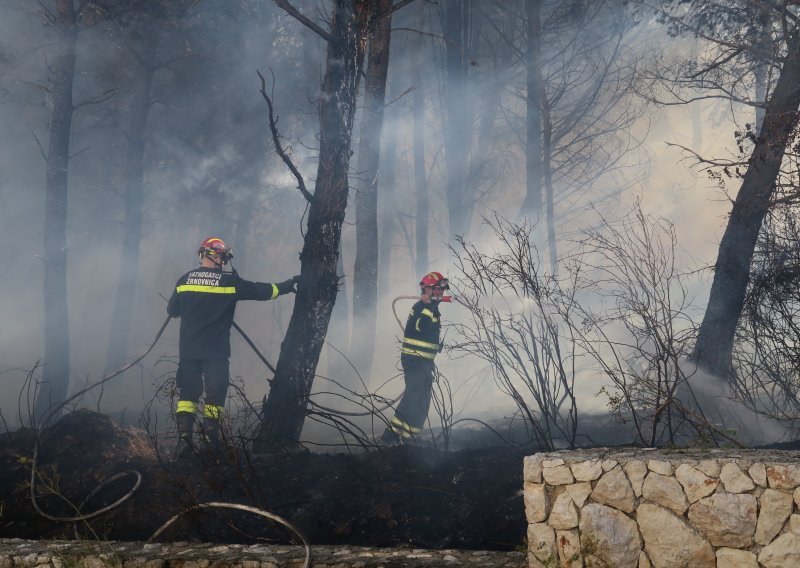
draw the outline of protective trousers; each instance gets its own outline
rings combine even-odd
[[[399,437],[404,440],[417,436],[421,432],[427,418],[431,399],[434,370],[434,360],[413,356],[401,356],[401,362],[405,377],[405,392],[402,399],[397,407],[395,415],[391,421],[391,430]]]
[[[183,422],[183,429],[188,428],[188,432],[180,432],[181,436],[191,435],[191,425],[185,418],[185,413],[190,413],[193,418],[197,412],[197,404],[203,392],[205,383],[204,413],[204,432],[212,443],[219,440],[220,421],[229,383],[229,359],[181,359],[176,377],[179,398],[176,414],[179,419],[178,423],[180,431]]]

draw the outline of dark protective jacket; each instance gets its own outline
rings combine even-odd
[[[226,359],[230,357],[230,329],[233,322],[236,303],[240,300],[254,300],[263,301],[272,299],[290,290],[281,290],[279,284],[252,282],[242,279],[238,275],[209,268],[199,267],[183,275],[178,281],[168,304],[167,310],[170,317],[181,317],[179,351],[180,359]]]
[[[404,333],[404,337],[401,349],[401,357],[412,357],[433,360],[439,351],[441,323],[438,304],[434,303],[426,304],[418,300],[410,310]]]

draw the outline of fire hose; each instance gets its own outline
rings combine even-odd
[[[121,497],[112,503],[92,512],[70,516],[60,516],[52,515],[42,510],[37,501],[36,492],[36,478],[38,455],[40,440],[40,431],[37,425],[35,429],[36,434],[31,463],[30,496],[33,507],[40,516],[56,522],[76,522],[90,519],[112,510],[126,501],[138,490],[142,481],[141,473],[135,470],[127,470],[116,474],[100,483],[85,498],[79,507],[78,511],[95,495],[104,487],[117,480],[130,475],[137,477],[133,487]],[[304,567],[310,566],[310,545],[304,535],[290,523],[278,516],[263,510],[239,504],[219,502],[209,502],[192,506],[174,516],[161,526],[148,540],[153,540],[187,512],[208,508],[226,508],[247,511],[278,522],[300,537],[304,545],[306,557]],[[105,377],[99,381],[77,392],[51,410],[43,421],[44,425],[72,401],[93,389],[119,376],[143,360],[153,349],[163,334],[171,318],[167,316],[150,345],[143,353],[117,371]],[[324,411],[347,416],[364,416],[381,412],[390,407],[402,397],[402,392],[396,399],[375,410],[357,413],[334,410],[310,401],[312,406]],[[239,325],[234,322],[233,327],[239,332],[263,363],[275,374],[276,370]],[[418,296],[399,296],[392,301],[393,314],[402,331],[403,325],[396,312],[396,304],[399,300],[408,299],[416,300]],[[441,300],[447,302],[451,301],[451,297],[446,297]]]
[[[104,480],[89,493],[77,509],[78,511],[95,495],[104,487],[117,480],[130,475],[136,476],[136,480],[132,488],[116,501],[93,512],[71,516],[60,516],[52,515],[42,510],[37,501],[36,492],[36,480],[38,453],[40,440],[40,431],[38,426],[34,429],[36,434],[31,463],[30,498],[35,511],[46,519],[58,522],[76,522],[90,519],[112,510],[126,501],[138,490],[142,481],[141,472],[134,470],[126,470]],[[281,524],[299,537],[303,544],[305,557],[303,567],[310,568],[311,556],[310,543],[302,533],[288,521],[279,516],[264,510],[240,504],[221,502],[208,502],[191,506],[172,517],[154,532],[148,541],[152,541],[187,512],[210,508],[222,508],[235,509],[253,513]],[[163,334],[171,318],[169,315],[164,321],[151,344],[142,354],[120,369],[97,382],[79,391],[52,409],[43,420],[44,425],[48,423],[50,419],[72,401],[91,390],[122,374],[137,364],[149,354]],[[237,330],[244,335],[242,329],[236,326]],[[247,339],[252,348],[256,347]],[[267,363],[266,359],[261,356],[263,361]]]
[[[131,489],[115,502],[96,511],[89,513],[66,517],[62,517],[51,515],[42,510],[37,502],[35,489],[36,485],[36,479],[38,452],[40,440],[40,432],[38,424],[35,429],[36,434],[31,466],[30,496],[33,507],[39,515],[50,520],[60,522],[75,522],[89,519],[113,509],[129,499],[140,486],[142,479],[141,474],[134,470],[126,470],[100,483],[84,500],[84,504],[103,487],[116,480],[129,475],[136,475],[136,481]],[[46,424],[69,403],[89,391],[124,373],[145,358],[153,349],[165,330],[171,317],[167,316],[149,347],[138,357],[117,371],[105,377],[101,380],[79,391],[52,409],[47,415],[42,422]]]

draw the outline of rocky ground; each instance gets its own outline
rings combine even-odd
[[[19,539],[0,539],[0,565],[4,568],[65,568],[69,566],[80,566],[86,568],[105,568],[113,566],[123,568],[256,568],[301,567],[306,559],[304,547],[254,545],[223,545],[178,543],[160,544],[106,542],[89,544],[85,542],[53,541],[26,541]],[[311,564],[316,568],[339,568],[455,566],[468,566],[478,568],[521,568],[526,565],[524,552],[515,552],[442,550],[316,546],[311,549]]]
[[[123,496],[135,482],[133,474],[116,480],[85,503],[81,503],[106,477],[127,470],[137,470],[142,476],[141,486],[128,501],[106,514],[79,524],[48,521],[35,513],[29,497],[30,462],[35,440],[34,432],[25,429],[0,436],[0,537],[74,539],[76,534],[106,540],[146,540],[167,519],[197,502],[218,501],[241,503],[265,509],[292,521],[313,544],[407,548],[524,551],[526,526],[522,496],[522,451],[509,449],[482,449],[446,453],[425,448],[391,448],[356,454],[297,453],[257,457],[231,451],[218,460],[205,455],[187,462],[173,462],[158,454],[145,431],[118,427],[109,417],[87,411],[77,411],[42,433],[36,486],[41,508],[54,515],[73,515],[76,505],[82,511],[94,510]],[[254,543],[286,543],[288,533],[258,517],[236,511],[213,510],[188,513],[161,537],[166,541]]]

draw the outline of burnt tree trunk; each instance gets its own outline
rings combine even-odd
[[[552,119],[549,102],[540,79],[539,83],[542,90],[539,97],[542,104],[541,113],[542,132],[541,147],[542,154],[541,167],[543,182],[545,202],[545,212],[548,248],[551,270],[554,275],[557,271],[558,259],[555,222],[554,197],[552,151],[552,136],[553,132]]]
[[[72,0],[56,0],[52,23],[57,37],[49,63],[50,94],[52,107],[49,122],[49,139],[47,155],[44,236],[44,291],[45,333],[43,378],[38,391],[34,407],[34,417],[40,426],[59,418],[61,411],[51,414],[53,407],[65,401],[69,383],[69,347],[67,293],[67,260],[66,227],[68,196],[68,173],[71,130],[73,110],[73,86],[75,66],[75,47],[77,32],[77,18]]]
[[[468,168],[471,145],[472,117],[467,103],[469,94],[467,83],[470,64],[470,45],[473,3],[468,0],[445,0],[442,9],[443,34],[445,43],[444,130],[444,144],[447,179],[446,195],[449,220],[449,241],[454,235],[465,236],[471,210],[471,205],[466,198],[466,176]]]
[[[420,277],[429,271],[428,260],[428,239],[429,209],[427,179],[425,159],[425,99],[420,70],[422,62],[423,37],[421,35],[414,40],[412,69],[413,99],[413,150],[415,193],[415,262],[416,276]],[[417,7],[416,22],[418,29],[424,29],[424,3],[418,3]]]
[[[133,31],[132,46],[134,61],[128,127],[126,132],[127,144],[126,167],[124,193],[124,213],[123,240],[120,258],[121,264],[105,369],[112,372],[119,367],[126,357],[132,316],[137,288],[136,284],[139,268],[144,199],[144,159],[146,123],[151,103],[151,88],[155,67],[155,60],[158,37],[146,23],[141,29]]]
[[[375,14],[389,14],[372,20],[369,27],[368,57],[365,79],[365,92],[358,152],[360,165],[359,170],[363,180],[356,196],[356,255],[354,269],[353,298],[353,324],[351,346],[357,368],[364,378],[370,375],[375,343],[377,302],[378,266],[378,195],[380,148],[390,47],[392,0],[375,0],[373,10]]]
[[[388,125],[384,125],[382,138],[384,139],[384,154],[381,161],[381,194],[382,198],[381,233],[379,241],[379,258],[380,266],[378,275],[379,283],[379,294],[387,294],[390,289],[390,278],[393,244],[396,231],[396,218],[398,213],[397,200],[395,195],[396,177],[395,173],[397,150],[397,128],[391,118]]]
[[[526,193],[519,215],[531,217],[533,222],[539,223],[542,211],[542,137],[541,94],[542,90],[541,69],[541,50],[540,39],[541,29],[540,0],[526,0],[525,4],[527,19],[527,56],[526,135]]]
[[[341,231],[348,199],[348,176],[352,130],[366,21],[369,16],[366,3],[354,0],[334,0],[320,105],[320,149],[315,191],[310,206],[306,233],[301,254],[301,277],[293,311],[282,346],[270,392],[264,403],[262,424],[256,442],[257,449],[265,449],[276,444],[293,446],[299,442],[316,369],[338,290],[337,264]]]
[[[788,39],[788,48],[777,83],[767,102],[762,125],[750,158],[748,168],[733,206],[725,232],[721,240],[708,304],[699,332],[693,355],[698,366],[709,373],[726,378],[730,376],[733,341],[736,328],[742,309],[749,278],[750,264],[760,228],[768,210],[785,150],[798,123],[798,106],[800,102],[800,34],[795,30]]]

